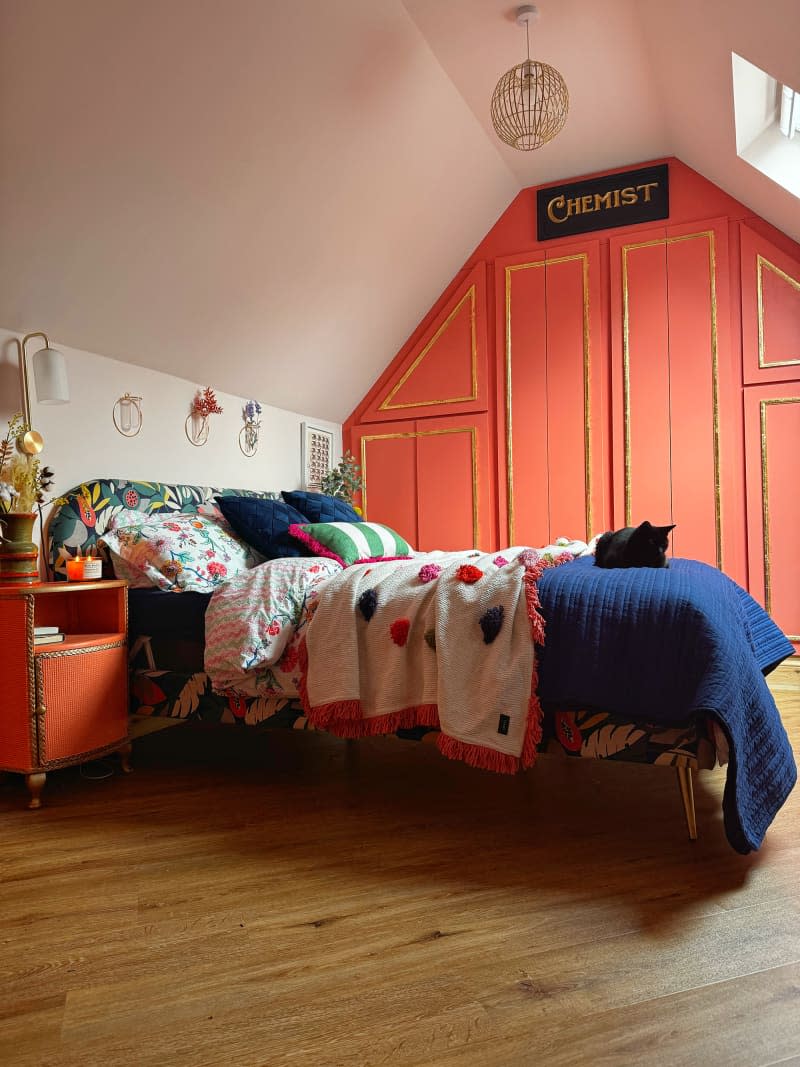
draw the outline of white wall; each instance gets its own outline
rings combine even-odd
[[[736,123],[736,147],[739,154],[767,129],[769,125],[775,122],[779,106],[778,86],[775,78],[733,52],[732,57],[733,85]]]
[[[4,0],[0,4],[0,211],[0,323],[19,332],[41,322],[66,344],[188,378],[217,376],[218,388],[238,394],[254,390],[286,410],[304,406],[337,422],[344,421],[520,187],[436,60],[400,0],[340,0],[328,5],[285,0]]]
[[[238,447],[238,435],[243,424],[241,413],[247,399],[217,391],[213,381],[193,382],[62,345],[56,337],[49,336],[50,344],[62,351],[66,359],[71,399],[66,405],[41,405],[36,402],[33,374],[29,374],[32,422],[46,443],[40,459],[55,471],[54,496],[92,478],[110,477],[269,490],[294,489],[301,485],[301,425],[305,421],[334,433],[335,463],[341,455],[341,426],[312,416],[268,406],[269,396],[254,396],[262,405],[260,446],[254,458],[246,458]],[[0,327],[0,435],[4,435],[8,417],[21,407],[15,334]],[[185,436],[184,423],[198,388],[213,387],[224,413],[211,416],[208,442],[198,449]],[[113,426],[112,411],[116,399],[126,392],[142,397],[143,422],[139,436],[124,438]],[[27,344],[29,373],[33,355],[43,343],[36,338]]]
[[[750,0],[675,0],[638,0],[641,21],[650,49],[651,70],[660,85],[671,133],[670,152],[791,238],[800,241],[800,212],[797,208],[797,199],[737,155],[730,56],[735,53],[784,84],[800,85],[800,3],[796,0],[773,0],[755,4]]]

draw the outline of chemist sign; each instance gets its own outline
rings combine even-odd
[[[537,236],[540,241],[566,236],[659,220],[669,217],[668,164],[654,166],[537,190]]]

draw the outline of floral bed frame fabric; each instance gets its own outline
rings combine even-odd
[[[544,707],[543,738],[537,747],[540,752],[558,753],[573,758],[599,758],[646,764],[702,769],[714,767],[716,759],[714,743],[706,719],[685,727],[667,729],[653,725],[632,724],[614,713],[601,711],[552,709]],[[247,697],[234,694],[213,694],[208,677],[203,671],[190,674],[144,668],[134,673],[131,691],[131,712],[139,719],[161,718],[209,723],[229,723],[266,728],[314,729],[308,722],[299,700],[274,696]],[[398,731],[399,736],[416,739],[428,732],[425,728]]]
[[[111,524],[124,526],[126,513],[162,514],[171,512],[196,513],[213,504],[215,496],[245,496],[278,500],[281,494],[271,491],[260,491],[114,479],[99,479],[86,482],[70,490],[59,499],[47,527],[47,563],[54,580],[66,580],[66,560],[77,555],[98,555],[104,560],[104,573],[111,577],[110,563],[104,546],[97,543]]]
[[[99,540],[112,523],[125,526],[125,512],[137,511],[149,514],[169,512],[197,513],[213,503],[213,497],[234,495],[278,499],[280,494],[276,492],[102,478],[84,483],[67,492],[60,500],[47,527],[47,559],[55,580],[66,580],[65,560],[79,554],[101,555],[111,577],[110,563]],[[627,721],[611,712],[593,709],[571,710],[545,707],[541,751],[560,753],[573,758],[598,758],[663,765],[694,770],[713,767],[717,759],[710,724],[705,720],[671,729]],[[262,728],[310,729],[299,701],[277,696],[255,697],[214,693],[205,672],[185,672],[133,667],[131,683],[132,736],[147,732],[147,723],[176,724],[181,721],[236,724]],[[402,736],[416,736],[413,731],[400,731]]]

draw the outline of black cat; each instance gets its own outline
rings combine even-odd
[[[606,532],[600,537],[595,549],[595,566],[609,568],[648,567],[660,568],[670,566],[666,553],[668,548],[668,534],[676,525],[660,526],[652,526],[649,521],[644,521],[637,527],[626,527],[619,530]]]

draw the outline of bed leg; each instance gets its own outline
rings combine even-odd
[[[691,769],[687,766],[676,766],[679,787],[684,808],[688,831],[690,840],[697,840],[698,836],[694,800],[692,774]]]

